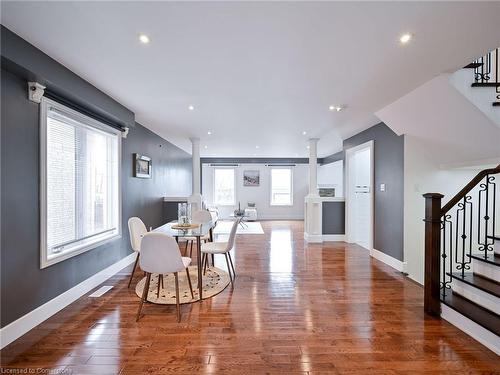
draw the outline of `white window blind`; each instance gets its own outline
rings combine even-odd
[[[218,205],[235,205],[235,170],[232,168],[214,168],[214,203]]]
[[[119,131],[50,100],[44,98],[42,102],[42,146],[41,150],[42,170],[42,255],[41,260],[42,268],[95,247],[107,240],[120,235],[120,202],[119,183],[120,137]]]
[[[293,185],[293,177],[292,168],[287,167],[287,168],[282,167],[278,168],[271,168],[271,205],[293,205],[293,193],[292,189]]]

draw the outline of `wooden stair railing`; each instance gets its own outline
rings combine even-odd
[[[426,313],[435,316],[440,316],[441,310],[441,301],[445,301],[449,292],[451,280],[447,279],[447,266],[450,273],[457,270],[463,274],[470,269],[470,258],[473,254],[473,249],[481,252],[486,257],[493,252],[493,246],[488,239],[495,236],[496,184],[494,175],[500,174],[500,164],[494,168],[484,170],[479,173],[445,205],[441,206],[443,195],[439,193],[428,193],[423,195],[425,199],[425,263],[424,286],[424,309]],[[477,215],[473,215],[473,200],[470,194],[479,184],[477,211]],[[450,211],[457,206],[456,214],[451,216]],[[473,228],[473,221],[477,218],[477,228]],[[473,237],[477,237],[477,243],[473,243]],[[484,216],[481,215],[485,209]]]

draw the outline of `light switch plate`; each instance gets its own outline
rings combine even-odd
[[[381,183],[383,184],[380,184],[380,190],[381,192],[385,192],[386,191],[386,187],[385,183]]]

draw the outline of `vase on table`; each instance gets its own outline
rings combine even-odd
[[[186,225],[191,223],[191,204],[189,203],[179,203],[178,206],[178,224],[182,225]]]

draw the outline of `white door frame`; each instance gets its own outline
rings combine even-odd
[[[354,231],[352,226],[350,213],[353,208],[352,201],[355,192],[350,187],[351,169],[353,164],[350,164],[350,160],[355,152],[365,149],[370,149],[370,194],[369,192],[371,210],[370,221],[369,246],[368,250],[372,253],[374,238],[374,193],[375,189],[374,182],[374,141],[372,140],[348,149],[345,151],[345,186],[346,208],[345,212],[346,236],[346,242],[350,243],[354,243],[353,233]]]

